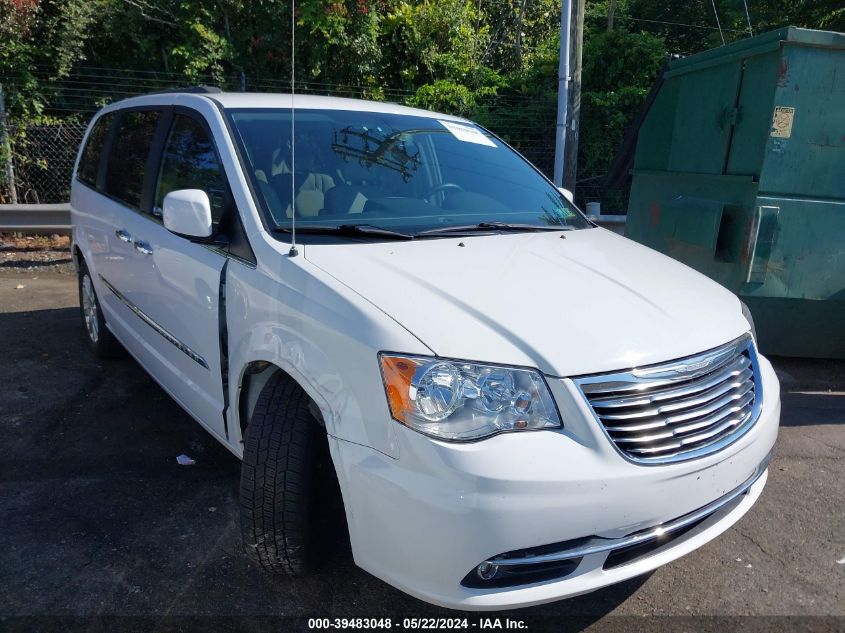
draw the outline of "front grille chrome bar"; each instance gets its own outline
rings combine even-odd
[[[752,338],[747,334],[720,347],[689,357],[668,362],[609,374],[577,377],[573,379],[588,403],[598,423],[618,451],[628,460],[640,464],[664,464],[696,458],[718,451],[740,438],[757,420],[763,402],[757,355]]]
[[[746,493],[764,474],[772,457],[771,452],[756,468],[750,477],[741,485],[725,495],[694,511],[665,523],[615,539],[608,539],[594,536],[588,543],[550,553],[533,556],[510,557],[498,556],[485,561],[492,565],[504,566],[527,565],[555,562],[579,558],[603,552],[629,547],[647,542],[689,526],[714,514]]]
[[[714,373],[705,381],[666,388],[645,393],[639,393],[634,396],[619,397],[591,398],[592,406],[603,409],[645,405],[694,395],[711,388],[715,387],[729,379],[735,379],[748,371],[748,364],[746,360],[738,358],[735,362]]]

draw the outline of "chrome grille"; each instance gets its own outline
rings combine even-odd
[[[589,403],[597,419],[618,450],[630,460],[642,463],[665,463],[695,458],[720,450],[743,435],[756,421],[762,399],[756,354],[751,337],[746,335],[726,345],[688,358],[617,373],[583,377],[574,379]]]

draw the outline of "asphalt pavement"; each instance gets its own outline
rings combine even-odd
[[[735,527],[697,551],[644,577],[573,599],[507,613],[459,615],[409,597],[356,567],[344,543],[318,573],[299,579],[269,577],[241,556],[238,520],[239,461],[187,416],[132,359],[98,362],[86,350],[73,275],[35,270],[0,270],[0,498],[0,630],[184,630],[225,626],[255,630],[308,630],[308,618],[390,618],[394,630],[407,618],[460,616],[469,618],[470,628],[483,628],[485,616],[505,629],[509,618],[535,631],[545,628],[603,630],[845,630],[845,362],[773,358],[782,384],[782,426],[766,488],[757,504]],[[179,466],[175,460],[181,453],[193,457],[195,466]]]

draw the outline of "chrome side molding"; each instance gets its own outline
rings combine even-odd
[[[206,369],[210,369],[204,358],[160,325],[126,297],[118,290],[106,279],[100,273],[99,278],[113,294],[135,314],[143,321],[166,340],[176,347],[194,361]]]

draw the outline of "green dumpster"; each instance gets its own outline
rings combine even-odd
[[[754,315],[761,351],[777,355],[845,358],[845,34],[788,27],[672,62],[639,132],[635,153],[626,235],[694,267],[740,295]]]

